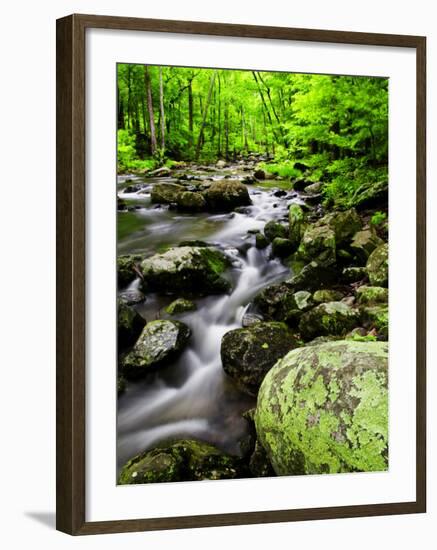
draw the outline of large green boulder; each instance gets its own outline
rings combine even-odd
[[[283,224],[273,220],[267,222],[264,228],[264,234],[267,239],[271,242],[276,238],[286,238],[288,235],[287,227]]]
[[[184,186],[174,183],[157,183],[152,187],[151,198],[152,203],[168,204],[177,202],[178,195],[185,190]]]
[[[297,274],[287,281],[287,284],[297,290],[305,290],[312,291],[329,286],[338,281],[338,274],[334,266],[329,266],[323,265],[316,261],[312,261],[304,266]]]
[[[388,244],[385,243],[374,250],[369,257],[366,266],[367,273],[370,281],[373,286],[377,286],[388,287]]]
[[[302,337],[306,340],[311,340],[316,337],[321,336],[340,336],[344,335],[355,327],[359,322],[359,312],[342,302],[338,302],[334,301],[320,304],[302,315],[299,325],[299,330]]]
[[[119,287],[124,287],[134,280],[138,275],[137,270],[142,258],[138,255],[123,255],[117,257],[117,281]]]
[[[197,308],[196,304],[193,301],[182,298],[178,298],[169,304],[165,309],[166,313],[170,315],[174,315],[196,310]]]
[[[372,252],[379,246],[383,244],[383,241],[371,230],[367,229],[367,230],[358,231],[354,236],[350,245],[351,249],[359,260],[365,263]]]
[[[328,226],[334,231],[335,235],[336,244],[339,245],[349,241],[353,237],[356,232],[360,230],[362,226],[362,222],[355,209],[354,208],[341,212],[331,212],[320,219],[317,225]]]
[[[327,225],[322,225],[318,226],[308,226],[303,235],[298,251],[298,256],[305,261],[317,261],[319,265],[329,266],[334,264],[336,260],[336,241],[334,231]]]
[[[136,310],[126,304],[122,300],[118,300],[117,305],[118,310],[117,323],[118,346],[122,349],[134,343],[140,334],[146,322],[138,313]]]
[[[185,191],[178,194],[176,198],[176,201],[178,209],[184,212],[198,212],[206,210],[207,205],[206,201],[204,197],[200,192]]]
[[[272,242],[272,252],[274,256],[281,258],[285,258],[291,254],[295,249],[292,242],[288,239],[279,237],[275,237]]]
[[[285,324],[276,322],[261,322],[246,328],[231,330],[223,336],[221,344],[221,357],[224,371],[230,376],[241,390],[251,395],[256,395],[259,387],[264,377],[277,360],[282,357],[297,345],[296,340]]]
[[[256,430],[259,439],[266,452],[277,475],[321,474],[326,473],[384,471],[388,469],[388,344],[381,342],[360,342],[340,340],[293,350],[273,367],[266,376],[259,391],[255,416]]]
[[[163,443],[158,447],[144,452],[132,458],[123,467],[118,480],[119,484],[141,484],[145,483],[229,479],[247,477],[248,472],[241,458],[226,454],[210,444],[200,441],[187,439],[173,442]]]
[[[214,211],[231,211],[240,206],[246,206],[251,204],[251,200],[247,188],[243,183],[233,180],[221,180],[212,183],[210,187],[205,192],[205,197],[210,209]]]
[[[333,289],[321,289],[314,292],[313,297],[314,302],[319,303],[331,302],[336,301],[340,301],[344,297],[343,293]]]
[[[151,369],[168,363],[176,358],[184,349],[191,335],[191,329],[186,325],[179,321],[161,320],[155,320],[146,325],[142,331],[137,341],[130,352],[123,358],[122,363],[123,374],[129,378],[137,378],[149,373]]]
[[[289,238],[295,248],[299,246],[302,236],[304,227],[305,219],[305,215],[303,209],[298,204],[294,203],[289,206]]]
[[[170,249],[164,253],[155,255],[144,260],[141,264],[141,269],[145,282],[151,289],[164,294],[179,294],[183,293],[204,294],[211,294],[224,292],[228,290],[230,286],[228,281],[222,275],[229,265],[228,260],[224,254],[212,247],[197,247],[183,246]]]

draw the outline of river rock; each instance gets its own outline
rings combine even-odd
[[[279,321],[284,321],[287,316],[287,312],[295,308],[296,305],[294,295],[295,289],[286,283],[275,283],[264,288],[254,299],[254,304],[258,309],[267,319]]]
[[[223,253],[211,247],[183,247],[172,248],[162,254],[157,254],[144,260],[141,264],[141,269],[144,279],[151,289],[164,294],[178,294],[182,293],[205,294],[212,294],[226,292],[230,286],[229,282],[221,276],[229,265],[229,261]]]
[[[129,306],[144,302],[146,300],[145,296],[142,291],[136,288],[127,288],[120,291],[118,296],[120,300],[124,303]]]
[[[335,264],[336,258],[336,242],[334,230],[326,225],[321,225],[319,226],[309,226],[304,232],[298,251],[298,256],[306,261],[316,260],[319,265],[329,266]]]
[[[138,255],[123,255],[117,257],[117,281],[119,287],[124,287],[134,280],[138,275],[136,271],[142,258]]]
[[[186,212],[197,212],[204,211],[207,205],[205,199],[201,193],[197,192],[187,191],[183,191],[185,192],[178,193],[176,197],[176,202],[179,210]]]
[[[342,270],[342,281],[345,283],[354,283],[363,280],[367,278],[367,271],[365,267],[351,266],[353,267],[347,267]]]
[[[314,302],[319,303],[330,302],[335,301],[339,301],[343,298],[344,294],[336,290],[328,289],[322,289],[316,291],[313,296]]]
[[[197,309],[196,305],[193,301],[182,298],[179,298],[167,306],[165,310],[169,315],[173,315],[183,313],[189,311],[193,311]]]
[[[304,266],[297,274],[286,282],[297,290],[305,290],[312,291],[329,286],[338,280],[338,274],[334,266],[330,266],[322,265],[316,261],[312,261]]]
[[[374,286],[388,287],[388,244],[385,243],[374,250],[369,257],[366,265],[366,269],[371,283]]]
[[[369,208],[378,209],[376,208],[385,209],[388,205],[388,180],[383,180],[378,182],[371,182],[361,185],[355,192],[351,200],[351,204],[354,204],[357,209],[361,210]]]
[[[221,357],[224,371],[232,378],[241,390],[251,395],[256,395],[259,387],[265,375],[278,359],[283,356],[297,345],[295,338],[284,323],[270,322],[262,322],[247,328],[231,330],[223,336],[221,346]]]
[[[123,349],[134,343],[140,334],[146,322],[137,312],[136,310],[129,306],[119,299],[117,305],[118,312],[117,319],[118,342],[119,348]]]
[[[182,185],[174,183],[157,183],[153,185],[151,193],[151,202],[154,203],[168,204],[177,202],[177,198],[179,194],[185,191],[185,187]]]
[[[385,243],[381,240],[375,233],[368,229],[366,230],[358,231],[353,238],[350,246],[353,251],[359,260],[365,263],[372,252],[378,247]]]
[[[181,321],[157,320],[149,323],[145,326],[131,351],[122,360],[123,374],[129,378],[136,378],[142,376],[148,372],[154,367],[160,366],[176,358],[184,349],[191,335],[191,329]]]
[[[248,185],[252,185],[259,182],[258,181],[257,178],[253,175],[247,175],[243,177],[242,182],[243,183]]]
[[[125,392],[126,386],[126,381],[124,377],[122,376],[118,376],[117,379],[117,395],[119,396]]]
[[[267,222],[264,228],[264,234],[267,239],[271,242],[278,237],[283,238],[287,238],[288,234],[287,227],[283,224],[272,220]]]
[[[295,248],[299,246],[302,237],[304,226],[305,219],[305,215],[303,210],[300,205],[294,203],[289,206],[289,238]]]
[[[378,339],[383,340],[388,340],[389,322],[389,317],[388,306],[385,304],[379,304],[377,305],[369,306],[361,308],[361,318],[365,327],[370,330],[374,328],[378,334]]]
[[[259,168],[254,171],[254,177],[258,180],[264,180],[266,177],[265,171]]]
[[[320,219],[317,225],[330,227],[334,231],[335,237],[335,241],[337,246],[350,241],[356,232],[360,230],[362,226],[362,222],[355,209],[352,208],[343,212],[331,212]]]
[[[149,177],[170,177],[171,175],[171,170],[167,167],[160,167],[156,169],[148,172],[147,175]]]
[[[284,258],[290,255],[295,249],[291,240],[287,239],[288,238],[275,237],[272,242],[272,252],[274,256],[278,256],[280,258]]]
[[[255,244],[256,248],[260,249],[264,249],[265,248],[270,244],[270,242],[265,235],[261,233],[257,233],[255,237]]]
[[[254,477],[273,477],[276,475],[274,471],[266,451],[257,439],[255,443],[255,447],[249,461],[249,469],[251,473]]]
[[[293,350],[273,367],[266,376],[259,390],[255,420],[258,437],[278,475],[295,475],[352,472],[385,471],[388,467],[388,344],[380,342],[359,342],[342,340]]]
[[[240,182],[229,180],[222,180],[211,183],[213,184],[205,191],[205,197],[210,209],[214,211],[221,211],[228,212],[239,206],[246,206],[251,204],[251,200],[246,186]]]
[[[248,312],[243,315],[242,322],[242,327],[245,328],[249,327],[262,322],[263,321],[263,317],[259,315],[252,313]]]
[[[119,476],[119,484],[139,484],[155,482],[196,481],[203,480],[230,479],[247,477],[248,472],[241,458],[224,453],[215,447],[205,442],[189,439],[172,442],[164,443],[154,449],[146,451],[134,457],[125,464]]]
[[[373,305],[383,303],[387,304],[389,296],[388,289],[383,287],[377,287],[367,286],[363,285],[356,290],[356,294],[358,303],[362,305]]]
[[[319,194],[322,191],[323,187],[323,183],[321,182],[315,182],[317,183],[313,183],[305,187],[305,193],[307,193],[311,195]]]
[[[327,302],[319,305],[302,315],[299,325],[299,330],[302,337],[306,340],[310,340],[318,336],[342,336],[359,324],[359,312],[342,302]]]
[[[225,168],[227,164],[225,160],[218,160],[216,163],[216,167],[219,169],[221,169]]]

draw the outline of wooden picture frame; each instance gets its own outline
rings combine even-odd
[[[57,21],[57,312],[57,529],[72,535],[263,523],[402,514],[426,512],[426,329],[425,291],[426,279],[425,223],[426,212],[426,38],[418,36],[412,36],[241,25],[86,15],[69,15]],[[85,136],[85,31],[90,28],[270,39],[410,48],[416,51],[417,119],[416,139],[417,155],[417,286],[416,429],[416,499],[410,502],[254,512],[90,522],[86,522],[85,436],[86,422],[85,383],[85,268],[86,246],[85,219],[85,167],[86,161]]]

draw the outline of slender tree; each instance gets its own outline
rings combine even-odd
[[[217,72],[217,70],[214,70],[211,76],[209,88],[207,97],[205,105],[203,111],[202,120],[197,141],[195,157],[196,161],[198,161],[200,155],[200,151],[202,146],[205,126],[209,107],[211,100],[215,80]]]
[[[148,65],[144,65],[144,78],[147,97],[147,105],[149,116],[150,140],[150,148],[152,156],[156,154],[157,149],[157,145],[155,125],[154,117],[153,102],[151,82]]]

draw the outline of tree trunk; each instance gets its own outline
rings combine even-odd
[[[154,117],[152,93],[150,77],[148,66],[144,66],[144,78],[146,90],[147,98],[147,106],[149,114],[150,140],[150,144],[151,154],[155,156],[157,149],[157,145],[155,125]]]
[[[193,99],[192,82],[192,78],[189,82],[188,89],[188,112],[189,118],[188,122],[189,136],[189,143],[190,151],[193,146],[194,141],[193,134]]]
[[[160,65],[159,70],[159,86],[160,108],[160,121],[161,143],[161,148],[163,152],[165,149],[165,117],[164,102],[163,85],[162,72],[162,68]]]
[[[203,112],[201,125],[197,142],[196,149],[195,159],[198,161],[200,153],[206,122],[208,111],[209,105],[211,101],[212,93],[214,85],[215,78],[217,73],[216,69],[212,74],[211,78],[207,97]]]

